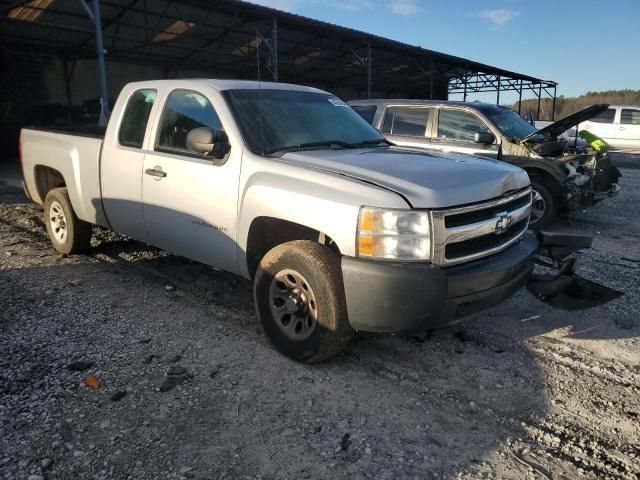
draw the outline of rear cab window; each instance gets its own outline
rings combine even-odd
[[[488,126],[478,117],[474,114],[468,111],[442,108],[439,112],[438,116],[437,139],[443,141],[470,142],[474,142],[476,133],[490,132]]]
[[[156,98],[157,91],[154,89],[141,89],[134,92],[130,97],[127,103],[118,134],[118,140],[121,146],[136,148],[142,148],[144,138],[151,110]]]
[[[373,124],[373,122],[377,108],[376,106],[356,105],[351,107],[365,120],[370,124]]]
[[[188,149],[186,140],[189,132],[195,128],[206,127],[213,131],[223,131],[222,125],[215,110],[207,98],[199,92],[188,90],[173,90],[168,97],[161,118],[156,145],[156,150],[168,153],[202,157]]]
[[[601,123],[610,124],[614,122],[616,110],[614,108],[610,108],[596,116],[588,120],[596,123]]]

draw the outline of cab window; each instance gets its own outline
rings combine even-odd
[[[622,109],[621,114],[621,124],[634,125],[640,125],[640,110],[632,109]]]
[[[168,97],[162,116],[157,143],[157,150],[181,153],[194,154],[187,148],[186,141],[188,133],[193,129],[201,127],[207,127],[213,131],[222,130],[221,122],[213,107],[206,97],[198,92],[185,90],[175,90]]]
[[[394,135],[418,137],[425,138],[426,129],[431,109],[422,107],[394,107],[393,109],[389,109],[385,117],[383,128],[383,132]]]
[[[124,146],[136,148],[141,148],[142,146],[149,116],[156,97],[156,90],[150,89],[142,89],[134,92],[131,96],[126,106],[120,127],[118,137],[119,143]]]
[[[474,142],[476,133],[489,132],[489,129],[483,121],[475,115],[469,112],[461,110],[453,110],[441,109],[439,113],[437,134],[437,138],[441,140],[452,141],[463,141]]]

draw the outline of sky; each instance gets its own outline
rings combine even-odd
[[[576,96],[591,91],[615,89],[640,89],[640,0],[322,0],[250,0],[257,3],[396,40],[541,78],[559,82],[557,95]],[[501,95],[501,103],[517,100],[515,96]]]

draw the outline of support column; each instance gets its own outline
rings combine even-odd
[[[522,94],[523,82],[524,81],[520,80],[519,85],[519,93],[518,110],[518,114],[521,115],[522,105],[521,106],[522,98]]]
[[[497,79],[497,94],[496,105],[499,105],[500,103],[500,94],[501,82],[501,78],[498,74]]]
[[[371,98],[372,82],[372,51],[371,42],[370,39],[368,43],[367,58],[367,98],[369,99]]]
[[[552,105],[552,116],[551,121],[553,122],[555,121],[555,117],[556,99],[556,94],[557,86],[554,85],[554,89]]]
[[[278,29],[277,18],[274,17],[273,23],[272,34],[272,45],[271,49],[272,61],[272,66],[273,82],[279,82],[278,61]]]
[[[463,101],[466,102],[467,100],[467,93],[468,79],[466,75],[462,78],[464,78],[464,86]]]
[[[536,120],[540,120],[541,104],[542,86],[541,82],[539,85],[538,94],[538,103]]]
[[[97,60],[98,64],[100,86],[101,96],[100,100],[101,106],[101,111],[99,123],[100,126],[105,126],[110,113],[109,108],[109,100],[107,88],[106,69],[104,53],[104,49],[99,0],[93,0],[93,20],[95,29],[96,39]]]

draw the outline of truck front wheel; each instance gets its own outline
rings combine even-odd
[[[266,254],[260,263],[254,279],[254,301],[260,326],[271,343],[283,354],[299,362],[314,363],[330,358],[346,347],[354,332],[348,321],[339,256],[329,248],[315,242],[306,240],[288,242],[275,247]]]
[[[45,199],[44,209],[45,223],[48,235],[53,246],[57,251],[66,254],[71,254],[80,252],[89,248],[92,232],[92,225],[79,219],[76,215],[72,207],[66,188],[56,188],[49,191]]]
[[[532,207],[529,228],[535,230],[547,227],[554,221],[557,213],[557,203],[555,198],[550,189],[547,185],[540,181],[531,179],[532,195]]]

